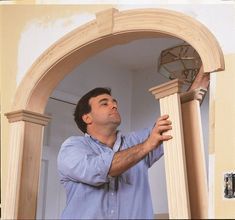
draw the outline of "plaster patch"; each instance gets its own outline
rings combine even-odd
[[[209,219],[214,219],[215,214],[214,201],[215,200],[214,197],[214,181],[215,171],[214,173],[215,165],[215,156],[214,154],[210,154],[209,157],[209,183],[208,187],[209,191],[209,206],[208,215]]]
[[[164,1],[160,0],[137,0],[139,1],[133,0],[79,0],[79,4],[132,4],[136,5],[147,4],[160,4]],[[192,4],[196,3],[211,4],[221,4],[226,3],[228,4],[235,1],[235,0],[168,0],[167,3],[170,4]],[[36,3],[39,4],[78,4],[78,1],[76,0],[36,0]]]
[[[235,53],[235,40],[234,42],[235,36],[235,0],[229,4],[222,4],[221,1],[216,2],[221,4],[199,4],[200,2],[199,0],[197,4],[148,4],[148,1],[144,4],[121,4],[116,7],[120,10],[119,11],[135,9],[146,8],[159,8],[177,11],[188,15],[197,20],[206,26],[216,38],[219,43],[224,54]],[[212,1],[208,3],[213,3]],[[188,1],[191,2],[193,1]]]
[[[54,43],[66,34],[78,27],[90,21],[95,19],[95,15],[90,13],[81,13],[81,14],[49,21],[51,19],[47,16],[41,19],[35,19],[30,21],[25,27],[21,34],[19,44],[18,51],[17,72],[17,76],[16,81],[18,85],[28,70],[31,66],[43,52],[47,49]]]

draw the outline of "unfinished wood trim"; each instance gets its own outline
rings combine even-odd
[[[113,32],[114,20],[114,13],[118,13],[118,10],[114,8],[110,8],[110,9],[103,11],[97,13],[96,16],[98,30],[101,36],[103,36],[111,34]]]
[[[20,121],[26,121],[31,122],[36,124],[45,125],[43,126],[47,125],[51,118],[50,116],[41,114],[26,110],[17,110],[19,111],[15,111],[7,113],[5,115],[10,123]]]
[[[115,22],[114,31],[128,31],[137,29],[142,30],[160,30],[160,32],[179,38],[184,40],[195,48],[199,55],[202,60],[203,66],[206,62],[208,66],[204,66],[204,72],[215,72],[210,70],[214,64],[218,62],[224,65],[224,61],[220,60],[220,56],[217,56],[222,52],[221,48],[217,50],[219,45],[217,41],[211,33],[207,34],[208,28],[193,18],[184,14],[178,12],[165,9],[138,9],[136,10],[125,11],[118,13],[115,17]],[[213,52],[207,50],[208,45],[204,45],[204,43],[211,44]],[[126,19],[130,16],[134,18],[126,25]],[[214,70],[217,71],[222,70],[225,68]],[[210,58],[208,53],[210,53]],[[209,41],[212,40],[212,42]],[[211,60],[214,59],[214,61]]]
[[[193,100],[198,100],[201,104],[206,94],[207,91],[208,90],[201,87],[198,88],[184,93],[181,93],[180,97],[181,103],[182,104],[186,103]]]
[[[2,210],[2,214],[1,218],[4,219],[17,219],[19,201],[20,183],[21,179],[22,161],[24,134],[25,123],[21,121],[14,123],[11,124],[10,129],[10,134],[9,157],[9,162],[8,166],[6,191],[7,193],[4,200]]]
[[[49,122],[50,118],[49,116],[25,110],[20,110],[5,114],[10,122],[10,137],[11,135],[9,150],[9,159],[7,183],[7,195],[4,200],[2,214],[3,212],[3,219],[31,219],[35,218],[36,208],[36,201],[38,189],[38,183],[41,154],[41,147],[43,131],[43,127]]]
[[[11,138],[9,153],[9,161],[7,183],[7,196],[5,197],[3,211],[3,219],[34,219],[36,213],[38,188],[39,180],[41,154],[41,150],[43,130],[44,126],[40,124],[36,123],[29,122],[23,121],[18,121],[10,124],[11,130]]]
[[[119,12],[113,9],[97,13],[97,19],[85,24],[66,35],[54,44],[39,57],[31,67],[18,87],[14,101],[13,110],[25,109],[40,113],[43,113],[48,97],[61,80],[76,67],[88,58],[105,49],[121,43],[125,43],[136,39],[156,37],[164,35],[185,40],[197,50],[202,60],[204,72],[212,72],[224,69],[224,60],[222,51],[216,39],[204,25],[196,20],[182,13],[163,9],[142,9],[130,10]]]
[[[155,97],[157,99],[163,98],[170,95],[170,94],[179,93],[181,92],[182,86],[184,83],[184,82],[178,79],[175,79],[155,87],[149,89],[149,93],[150,91]]]
[[[20,186],[18,210],[18,214],[17,219],[35,219],[36,217],[37,202],[37,198],[39,187],[39,176],[41,164],[42,144],[42,139],[44,128],[44,126],[28,122],[25,122],[24,139],[24,145],[22,161],[22,168]]]
[[[180,98],[179,94],[176,93],[167,97],[160,99],[160,103],[161,115],[165,114],[169,114],[170,119],[172,122],[172,130],[168,133],[173,136],[173,139],[163,143],[164,149],[166,176],[167,189],[168,199],[169,217],[175,219],[173,218],[182,219],[187,219],[191,218],[190,212],[190,208],[188,190],[188,185],[187,176],[185,155],[184,142],[181,111]]]
[[[159,214],[154,214],[154,219],[169,219],[169,214],[167,213],[157,213]]]
[[[172,81],[153,88],[149,90],[155,97],[160,98],[160,105],[161,115],[168,114],[172,123],[172,130],[168,131],[167,133],[173,136],[173,139],[163,142],[165,167],[167,188],[168,201],[169,217],[171,218],[184,219],[188,219],[191,217],[188,190],[187,172],[185,154],[182,121],[181,109],[180,96],[179,92],[181,91],[182,82],[178,80],[174,80]]]
[[[200,108],[200,103],[197,97],[202,97],[200,89],[193,93],[198,93],[193,100],[186,102],[182,103],[182,113],[184,136],[185,149],[186,157],[187,170],[189,193],[191,214],[191,218],[196,219],[208,219],[208,190],[206,168],[205,163],[204,148],[202,130]],[[185,97],[181,96],[185,101]]]

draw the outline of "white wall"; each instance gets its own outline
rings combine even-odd
[[[156,69],[150,69],[146,70],[140,71],[133,73],[133,90],[132,107],[131,126],[133,130],[151,126],[155,123],[156,119],[160,114],[159,102],[155,99],[153,95],[148,92],[148,89],[152,87],[160,84],[167,81],[162,76],[158,74]],[[164,159],[163,157],[158,161],[150,168],[149,173],[149,178],[153,204],[155,214],[156,213],[168,213],[167,197],[165,177]]]
[[[59,183],[56,160],[60,147],[64,140],[70,136],[77,135],[84,135],[78,129],[73,119],[73,113],[76,106],[51,99],[50,98],[46,108],[46,114],[52,115],[52,120],[46,128],[44,136],[44,141],[41,171],[40,189],[37,210],[37,219],[59,219],[61,213],[65,205],[65,193],[63,188]],[[119,105],[120,113],[122,116],[122,124],[119,129],[127,133],[130,129],[130,124],[132,85],[132,79],[131,74],[125,70],[116,69],[109,65],[101,62],[103,61],[98,62],[92,58],[80,66],[59,85],[60,89],[59,91],[55,91],[52,95],[53,97],[60,98],[61,94],[71,100],[77,95],[77,100],[84,94],[92,88],[102,86],[111,87],[113,92],[113,96],[120,100]],[[78,89],[76,94],[73,94],[73,88],[70,88],[71,93],[66,93],[68,87],[63,87],[63,83],[69,82],[71,77],[75,81],[77,77],[76,85]]]
[[[40,182],[40,188],[38,201],[37,212],[37,219],[58,219],[62,210],[65,205],[65,194],[63,189],[59,182],[57,170],[57,157],[60,147],[62,143],[68,136],[77,135],[81,134],[76,127],[76,125],[73,121],[72,115],[74,110],[74,105],[67,104],[50,99],[47,106],[46,110],[46,114],[51,115],[53,119],[48,125],[45,129],[42,157],[41,169]]]
[[[122,124],[119,128],[125,132],[130,131],[131,102],[132,92],[131,94],[132,82],[132,77],[129,71],[125,68],[115,66],[115,63],[113,64],[110,63],[96,55],[87,61],[82,64],[64,79],[57,88],[60,91],[70,94],[77,97],[78,99],[87,92],[92,89],[96,87],[110,87],[112,90],[112,94],[117,100],[122,99],[119,103],[119,107],[122,118]],[[73,86],[67,86],[71,84]]]

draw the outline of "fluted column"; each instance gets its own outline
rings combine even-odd
[[[203,99],[206,93],[206,90],[202,88],[199,88],[192,91],[181,94],[181,102],[183,121],[184,138],[186,158],[188,180],[189,190],[190,203],[191,217],[194,219],[208,219],[208,190],[206,168],[205,162],[204,149],[202,129],[201,120],[200,103]]]
[[[168,200],[169,216],[170,218],[183,219],[190,219],[191,217],[189,198],[188,189],[188,185],[186,163],[184,141],[182,121],[181,105],[180,100],[180,94],[181,90],[182,82],[176,79],[156,87],[150,89],[150,92],[160,101],[160,105],[161,115],[168,114],[170,119],[172,122],[172,130],[166,132],[173,136],[172,139],[163,143],[164,148],[165,166],[167,189]]]
[[[4,200],[3,208],[2,219],[31,219],[35,218],[38,187],[39,172],[40,168],[41,150],[43,131],[44,126],[48,123],[50,117],[40,114],[24,110],[21,110],[8,113],[6,115],[10,123],[10,137],[11,137],[9,149],[9,159],[8,172],[5,201]]]

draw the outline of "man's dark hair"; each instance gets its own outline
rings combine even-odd
[[[87,131],[87,124],[83,121],[82,116],[91,112],[91,107],[89,103],[89,101],[92,97],[96,97],[100,95],[105,94],[111,95],[111,89],[109,88],[100,87],[92,90],[85,94],[78,102],[74,112],[74,119],[79,129],[84,133],[88,132]]]

